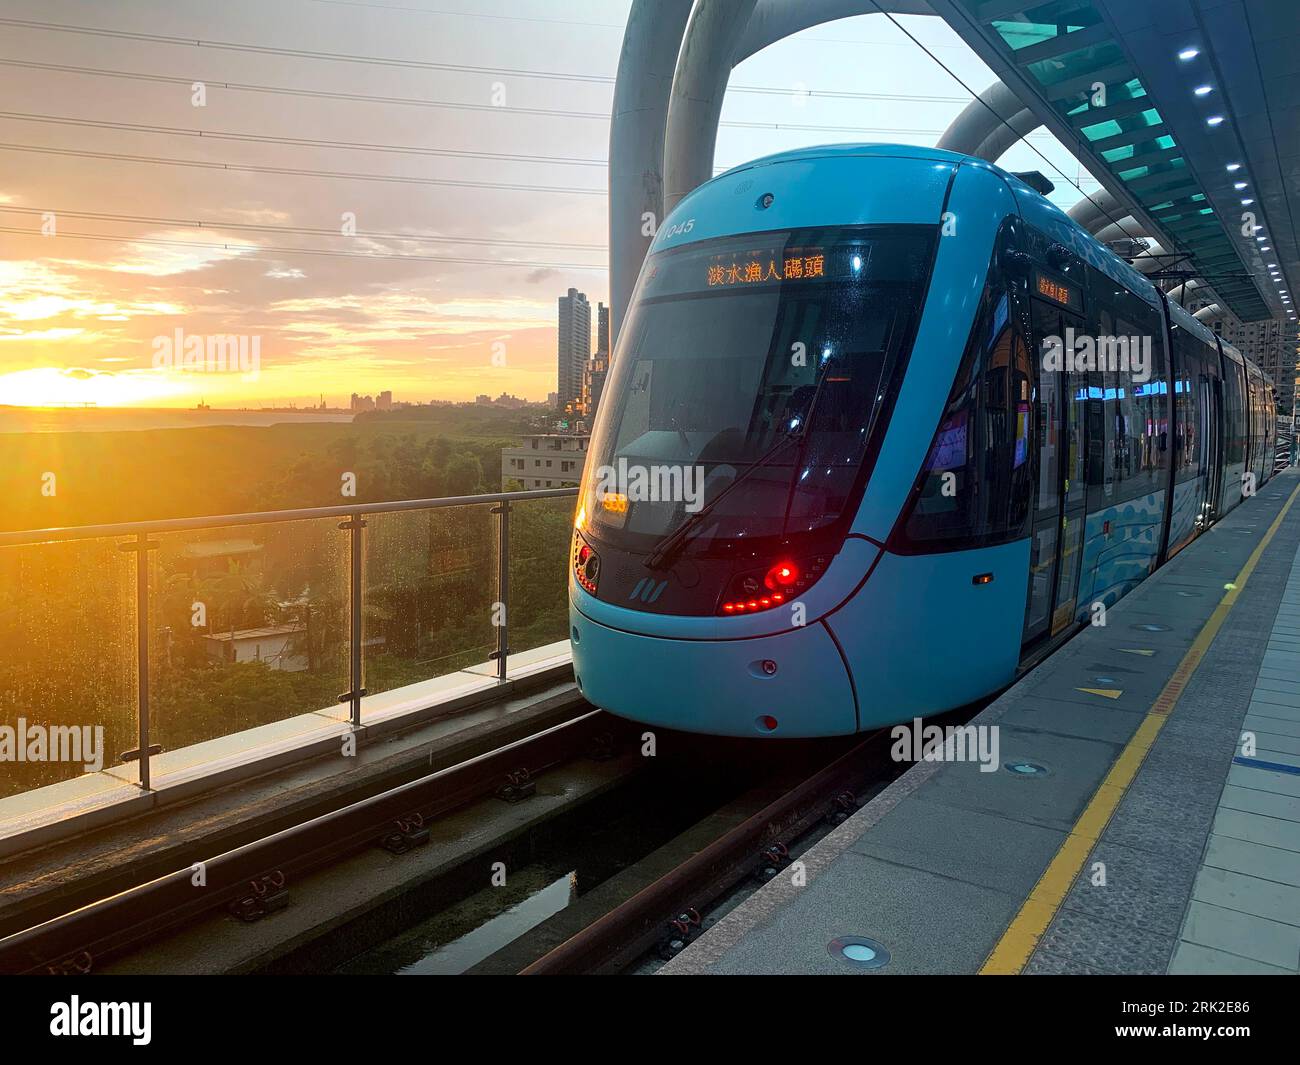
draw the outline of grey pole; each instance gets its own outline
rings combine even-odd
[[[1092,233],[1096,227],[1111,224],[1112,216],[1129,215],[1129,208],[1123,206],[1104,188],[1091,195],[1091,199],[1082,199],[1067,212],[1070,217]]]
[[[691,191],[711,178],[720,113],[735,54],[757,0],[697,0],[679,57],[669,105],[664,150],[664,205],[665,217]]]
[[[854,16],[879,13],[881,9],[894,14],[935,15],[934,10],[926,0],[880,0],[879,5],[873,0],[758,0],[731,61],[733,66],[770,45],[805,29]]]
[[[635,0],[627,22],[615,91],[610,140],[609,220],[611,340],[615,340],[653,234],[644,223],[648,214],[656,227],[666,213],[665,176],[671,164],[682,176],[677,198],[691,191],[690,176],[698,176],[698,183],[711,177],[717,117],[730,70],[735,64],[775,42],[801,30],[843,18],[885,10],[906,14],[935,14],[927,0],[847,0],[736,0],[725,5],[709,2],[731,26],[709,33],[718,51],[710,58],[696,51],[696,63],[708,68],[710,60],[717,69],[712,76],[696,68],[693,73],[706,85],[718,85],[717,98],[703,111],[713,113],[713,130],[697,129],[684,143],[692,154],[678,163],[666,163],[666,133],[670,96],[692,9],[692,0]],[[707,145],[707,158],[701,163],[701,145]]]
[[[612,110],[609,155],[609,200],[610,314],[611,344],[616,336],[656,225],[663,217],[663,149],[669,97],[681,41],[692,8],[692,0],[635,0],[628,18],[619,64]]]
[[[980,154],[991,161],[996,161],[996,156],[982,155],[979,151],[981,145],[999,130],[1006,130],[1005,121],[1010,121],[1026,110],[1025,104],[1000,80],[987,87],[961,111],[944,132],[936,144],[937,148],[973,155]]]
[[[1021,139],[1041,126],[1041,122],[1030,109],[1024,108],[1011,117],[1006,123],[999,122],[997,126],[980,144],[972,154],[995,163],[1013,146]]]

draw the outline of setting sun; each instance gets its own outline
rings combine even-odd
[[[110,406],[140,404],[185,394],[188,390],[179,382],[150,374],[106,372],[75,368],[40,367],[0,375],[0,404],[35,407]]]

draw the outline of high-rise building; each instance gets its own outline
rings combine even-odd
[[[583,375],[591,354],[591,308],[585,294],[570,287],[567,294],[558,298],[558,324],[557,383],[561,410],[571,405],[576,409],[582,402]]]
[[[1244,324],[1233,315],[1221,311],[1209,323],[1212,329],[1257,364],[1274,382],[1279,410],[1289,413],[1295,401],[1295,345],[1292,332],[1277,319],[1266,319]]]
[[[392,393],[389,389],[379,393],[376,405],[378,410],[387,411],[392,409]]]
[[[580,407],[582,414],[589,420],[593,418],[599,405],[608,371],[610,358],[609,309],[603,303],[598,305],[598,324],[597,347],[595,352],[584,366]]]
[[[609,308],[602,303],[598,303],[598,332],[596,354],[608,357],[610,352],[610,329]]]

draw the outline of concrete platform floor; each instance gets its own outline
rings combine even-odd
[[[1298,973],[1300,965],[1300,473],[1282,473],[1113,608],[1104,627],[1089,627],[985,709],[971,724],[998,728],[1001,768],[986,774],[973,762],[919,762],[864,808],[802,856],[806,886],[780,876],[723,919],[662,970],[666,974],[697,973]],[[888,964],[872,969],[853,963],[830,944],[844,936],[865,937],[889,951]]]

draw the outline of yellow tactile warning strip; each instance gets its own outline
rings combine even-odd
[[[1160,730],[1227,617],[1249,577],[1300,493],[1297,486],[1237,575],[1134,734],[1099,787],[1053,859],[981,967],[980,975],[1019,975],[1055,915],[1146,756]]]

